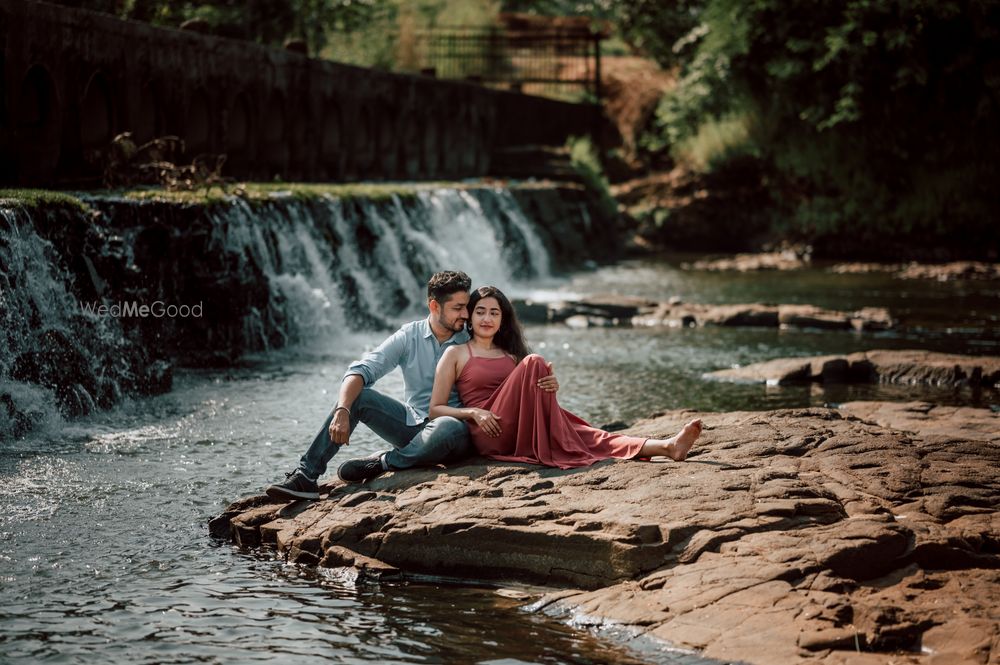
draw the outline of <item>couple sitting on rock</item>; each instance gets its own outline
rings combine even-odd
[[[511,303],[497,287],[484,286],[470,294],[471,281],[465,273],[449,271],[433,274],[428,284],[428,318],[406,324],[360,360],[350,366],[341,385],[338,402],[297,467],[283,482],[268,487],[265,492],[274,499],[319,499],[317,480],[325,473],[329,461],[348,440],[360,421],[394,446],[393,450],[366,458],[348,460],[339,466],[338,475],[344,482],[364,482],[392,470],[454,462],[478,453],[497,460],[523,462],[566,468],[586,466],[602,459],[665,456],[681,462],[701,432],[701,420],[692,420],[676,436],[665,440],[634,437],[598,430],[557,405],[555,394],[559,383],[541,356],[529,353]],[[377,380],[398,366],[404,373],[404,403],[373,390]]]

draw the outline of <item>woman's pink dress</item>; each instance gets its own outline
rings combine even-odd
[[[517,364],[511,357],[492,358],[476,357],[469,348],[470,357],[456,381],[458,392],[464,405],[488,410],[499,416],[502,433],[499,437],[489,437],[474,423],[469,424],[472,440],[480,454],[497,460],[523,462],[566,468],[586,466],[607,458],[633,458],[640,450],[647,439],[606,432],[592,427],[579,417],[559,407],[554,394],[537,388],[537,380],[551,373],[542,357],[532,353]]]

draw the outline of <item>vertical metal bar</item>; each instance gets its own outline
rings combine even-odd
[[[595,97],[599,104],[602,95],[601,84],[601,35],[599,31],[593,33],[595,63],[594,68],[594,79]]]

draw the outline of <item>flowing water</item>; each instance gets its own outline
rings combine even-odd
[[[67,421],[50,412],[35,432],[0,447],[0,662],[114,662],[157,663],[300,662],[304,659],[349,663],[693,663],[706,661],[608,630],[596,632],[570,617],[552,617],[527,609],[535,590],[513,584],[498,587],[425,579],[376,584],[356,582],[346,575],[287,566],[267,555],[242,553],[209,538],[205,523],[234,499],[255,492],[293,468],[333,403],[345,365],[384,337],[385,332],[345,331],[353,312],[338,299],[339,277],[323,269],[329,256],[305,223],[296,222],[279,235],[284,261],[268,265],[268,275],[286,307],[299,307],[294,348],[261,352],[226,370],[180,369],[170,394],[125,402],[114,409]],[[426,194],[426,213],[419,226],[400,208],[397,219],[370,220],[401,231],[409,244],[381,247],[381,273],[343,247],[335,263],[364,277],[362,293],[374,298],[402,285],[418,303],[420,282],[394,268],[416,251],[429,263],[466,268],[477,284],[489,281],[520,295],[548,297],[614,292],[663,299],[676,295],[693,302],[806,302],[839,309],[885,305],[905,323],[902,331],[882,333],[824,332],[726,328],[686,329],[571,329],[560,326],[527,326],[529,344],[553,361],[561,382],[560,402],[595,423],[630,422],[659,410],[684,407],[706,410],[763,409],[860,399],[920,399],[998,407],[996,391],[876,386],[831,389],[738,385],[703,380],[706,371],[778,357],[882,348],[923,348],[997,356],[1000,334],[996,285],[902,282],[883,275],[834,275],[819,268],[788,274],[710,274],[679,271],[674,257],[626,262],[564,277],[549,276],[548,258],[527,220],[514,207],[503,229],[522,234],[517,257],[475,201],[453,193]],[[351,457],[381,450],[379,440],[362,426],[351,441]],[[57,276],[24,266],[39,282],[38,292],[62,302]],[[433,229],[456,217],[468,232],[453,242],[440,242]],[[46,392],[23,384],[7,386],[21,401],[45,403]],[[397,373],[379,383],[386,392],[402,394]],[[260,248],[265,241],[244,235],[226,240]],[[414,306],[393,319],[420,315]],[[249,234],[251,225],[229,229]],[[485,249],[470,252],[473,240]]]

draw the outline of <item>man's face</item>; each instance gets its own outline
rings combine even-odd
[[[444,328],[453,332],[460,332],[464,327],[469,317],[467,308],[470,297],[469,292],[457,292],[450,295],[443,303],[439,303],[432,301],[437,307],[432,307],[432,312],[437,309],[436,315],[438,323]]]

